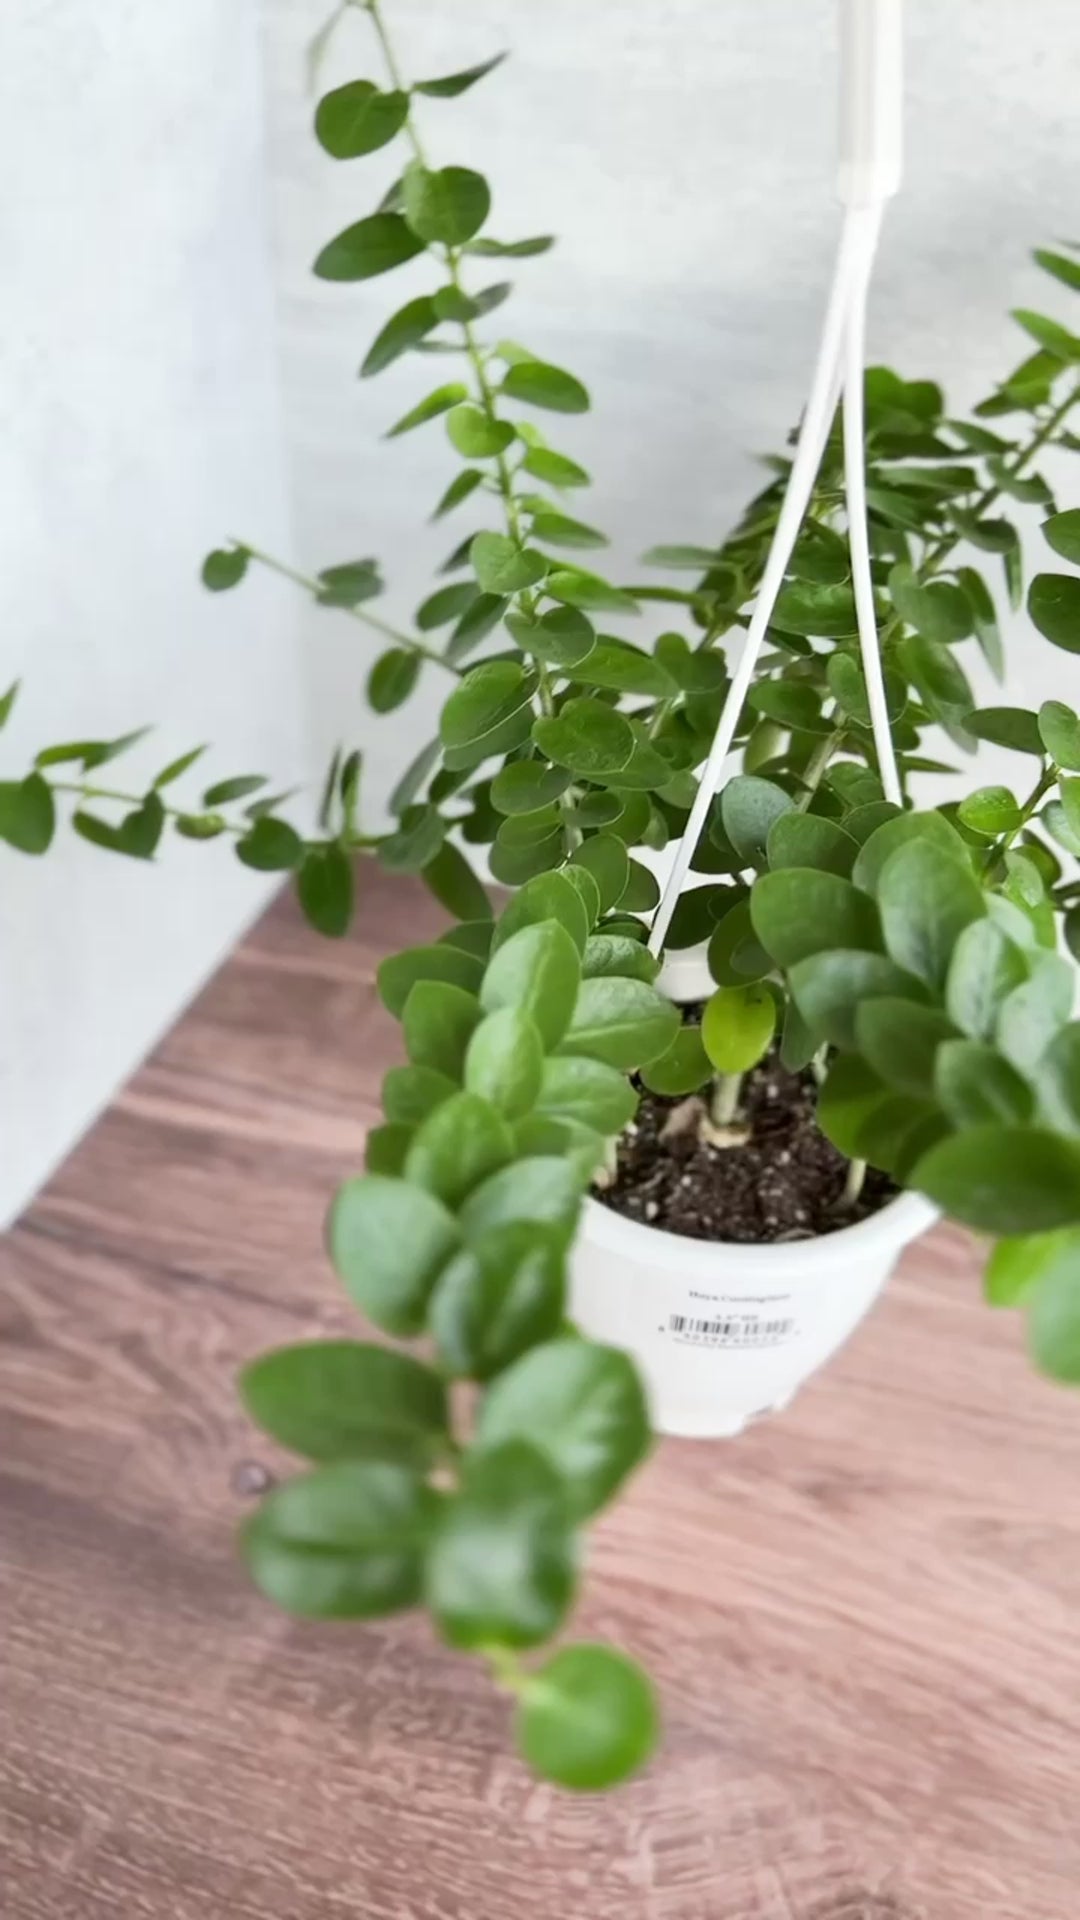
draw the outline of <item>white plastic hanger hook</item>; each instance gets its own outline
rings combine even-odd
[[[745,641],[689,817],[650,929],[649,949],[659,954],[729,756],[753,672],[811,496],[839,395],[845,393],[845,476],[853,580],[861,650],[879,767],[886,797],[898,803],[902,794],[888,720],[874,606],[865,501],[862,396],[866,303],[884,203],[898,188],[901,176],[902,0],[839,0],[841,68],[839,194],[846,211],[818,353],[791,473]]]

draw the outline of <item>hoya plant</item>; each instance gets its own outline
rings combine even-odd
[[[150,859],[166,833],[230,841],[247,866],[294,874],[302,911],[322,934],[343,935],[363,895],[363,857],[424,880],[453,919],[439,939],[385,960],[377,988],[402,1037],[361,1171],[346,1180],[329,1209],[328,1250],[348,1293],[381,1338],[305,1343],[254,1359],[241,1380],[248,1412],[306,1465],[271,1491],[243,1530],[243,1550],[259,1588],[294,1614],[355,1621],[422,1604],[447,1643],[480,1659],[514,1700],[518,1745],[535,1770],[569,1788],[605,1787],[628,1775],[652,1749],[658,1717],[647,1678],[619,1651],[561,1637],[579,1589],[583,1531],[649,1450],[649,1420],[641,1382],[626,1355],[580,1337],[568,1318],[567,1257],[587,1191],[605,1186],[643,1086],[663,1096],[700,1095],[698,1124],[735,1150],[745,1134],[741,1078],[768,1053],[817,1079],[819,1128],[849,1162],[838,1225],[870,1165],[989,1237],[988,1299],[1024,1309],[1034,1359],[1060,1381],[1080,1380],[1080,1023],[1071,1021],[1080,885],[1060,859],[1080,852],[1080,718],[1067,706],[979,705],[968,675],[974,655],[1003,677],[997,606],[1026,607],[1037,644],[1080,653],[1080,509],[1060,510],[1038,465],[1045,449],[1080,449],[1068,421],[1080,398],[1080,337],[1041,313],[1016,314],[1034,349],[966,421],[951,416],[938,385],[875,368],[866,376],[867,490],[880,648],[905,804],[886,802],[876,761],[849,569],[839,433],[830,440],[737,735],[738,767],[715,798],[667,937],[668,951],[705,946],[714,990],[689,1019],[659,990],[645,922],[660,897],[648,858],[684,833],[775,526],[790,461],[778,455],[736,529],[715,546],[658,544],[629,583],[598,570],[606,536],[573,505],[591,479],[555,428],[591,404],[581,380],[491,325],[510,293],[509,264],[545,253],[550,237],[494,238],[488,181],[436,152],[454,100],[491,74],[499,59],[418,81],[402,71],[379,0],[349,0],[337,15],[365,14],[377,68],[324,94],[314,132],[333,163],[356,168],[359,217],[317,254],[316,275],[347,286],[422,261],[426,282],[381,327],[358,371],[369,382],[401,355],[436,356],[446,377],[385,431],[443,434],[449,475],[432,515],[467,527],[407,629],[376,612],[383,579],[370,556],[299,570],[238,537],[207,557],[202,580],[214,594],[238,588],[252,566],[271,566],[372,639],[366,698],[376,716],[398,713],[429,676],[445,690],[437,731],[399,778],[387,829],[364,824],[360,753],[347,742],[328,768],[315,833],[291,824],[263,775],[220,776],[190,799],[196,750],[131,789],[104,772],[139,736],[53,745],[0,789],[0,836],[23,853],[44,853],[64,807],[76,831],[108,851]],[[1017,790],[966,779],[940,808],[914,806],[913,779],[951,774],[985,739],[1016,754]],[[1026,580],[1013,503],[1039,509],[1047,566]],[[1058,287],[1080,292],[1080,248],[1034,256]],[[474,866],[480,856],[510,898],[497,912]]]

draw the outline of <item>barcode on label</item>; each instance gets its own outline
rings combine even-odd
[[[766,1321],[740,1319],[718,1320],[705,1320],[676,1315],[671,1315],[669,1325],[672,1332],[723,1338],[743,1336],[757,1340],[763,1338],[782,1338],[792,1331],[794,1324],[792,1319],[777,1319]]]

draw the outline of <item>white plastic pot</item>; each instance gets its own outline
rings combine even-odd
[[[570,1260],[571,1316],[585,1334],[631,1353],[645,1381],[655,1430],[666,1434],[700,1438],[734,1436],[756,1417],[784,1409],[802,1384],[841,1347],[881,1293],[905,1246],[932,1224],[937,1212],[921,1195],[903,1195],[868,1219],[824,1236],[794,1243],[747,1245],[696,1240],[630,1220],[588,1198]],[[712,989],[703,947],[668,956],[657,983],[678,1003],[707,998]]]
[[[872,1217],[817,1239],[787,1244],[740,1245],[696,1240],[632,1221],[588,1198],[570,1262],[571,1317],[586,1335],[631,1353],[646,1383],[654,1428],[661,1433],[699,1438],[736,1436],[754,1417],[784,1409],[801,1385],[842,1346],[879,1295],[906,1245],[933,1223],[936,1210],[919,1195],[903,1195]]]

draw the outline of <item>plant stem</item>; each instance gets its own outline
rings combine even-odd
[[[855,1205],[861,1194],[867,1170],[867,1162],[861,1159],[853,1159],[849,1162],[843,1189],[837,1204],[837,1211],[847,1211]]]
[[[1033,816],[1041,800],[1058,779],[1058,768],[1051,763],[1044,768],[1026,800],[1021,803],[1021,820],[1000,839],[991,844],[987,851],[983,866],[984,873],[988,873],[997,861],[1009,850],[1016,838]]]
[[[796,803],[798,810],[805,811],[814,795],[828,766],[844,737],[844,728],[838,728],[822,738],[812,754],[802,775],[804,790]]]
[[[398,645],[439,666],[456,678],[460,677],[459,670],[441,656],[438,652],[360,607],[341,606],[337,609]],[[234,545],[243,548],[250,558],[309,592],[314,598],[322,591],[319,581],[269,554],[234,536],[229,536]]]
[[[714,1078],[710,1109],[711,1119],[716,1126],[723,1127],[731,1124],[736,1116],[744,1075],[740,1073],[719,1074]]]
[[[56,780],[50,782],[53,791],[72,795],[84,801],[104,801],[119,804],[131,808],[138,808],[142,806],[147,796],[143,794],[135,794],[82,782]],[[252,822],[236,823],[222,819],[222,831],[241,838],[251,831]],[[166,818],[177,819],[189,817],[200,810],[191,808],[178,808],[170,806],[163,801],[162,806]]]
[[[1048,442],[1074,406],[1080,403],[1080,383],[1067,396],[1043,421],[1026,444],[1017,450],[1012,463],[1007,467],[1008,477],[1019,477],[1025,467]],[[933,573],[959,542],[962,535],[957,531],[942,537],[925,555],[918,571],[922,573]],[[969,511],[976,518],[984,514],[987,508],[995,504],[1004,490],[999,483],[986,488],[975,500]]]

